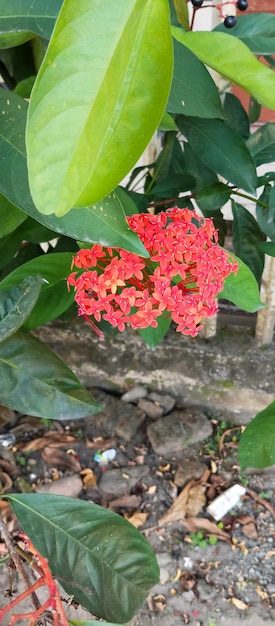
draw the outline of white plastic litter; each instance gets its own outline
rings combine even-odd
[[[94,456],[94,460],[100,464],[101,465],[108,465],[109,463],[110,462],[114,460],[116,456],[116,450],[112,448],[106,450],[102,452],[98,450],[97,452]]]
[[[221,520],[231,509],[238,505],[241,497],[245,494],[246,490],[244,486],[237,484],[235,484],[220,495],[207,507],[207,512],[217,521]]]

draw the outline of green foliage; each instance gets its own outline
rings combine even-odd
[[[122,517],[108,510],[91,503],[61,496],[30,494],[12,494],[7,497],[24,530],[28,534],[37,550],[48,559],[51,570],[67,593],[88,610],[98,616],[110,621],[123,623],[128,622],[142,605],[152,585],[159,581],[159,570],[156,558],[149,544],[139,531]]]
[[[223,291],[219,293],[219,298],[228,300],[240,308],[251,313],[258,311],[265,306],[260,300],[258,286],[255,277],[249,268],[245,265],[241,259],[235,257],[239,265],[239,269],[236,275],[231,274],[225,279]]]
[[[263,468],[275,464],[275,402],[273,402],[264,409],[264,410],[257,414],[255,418],[250,422],[241,436],[239,447],[239,458],[242,472],[248,467]]]
[[[20,284],[16,281],[15,286],[0,292],[0,343],[9,337],[21,327],[30,314],[38,299],[41,287],[41,276],[32,277],[28,275]]]

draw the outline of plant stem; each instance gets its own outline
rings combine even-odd
[[[269,207],[267,204],[256,198],[247,194],[237,191],[236,192],[233,188],[232,190],[232,194],[237,195],[241,197],[245,198],[255,203],[256,204],[258,204],[263,207],[268,209]]]

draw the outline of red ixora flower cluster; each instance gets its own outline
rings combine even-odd
[[[144,258],[121,249],[103,247],[96,244],[90,249],[81,249],[73,259],[74,266],[80,270],[70,274],[67,281],[75,290],[75,299],[79,309],[79,315],[83,315],[89,322],[89,317],[99,322],[102,318],[120,331],[124,331],[126,323],[134,329],[158,326],[158,317],[163,316],[171,318],[177,325],[176,330],[185,335],[195,336],[202,327],[200,323],[202,318],[213,316],[218,309],[216,297],[223,288],[224,279],[232,272],[237,273],[238,265],[230,260],[228,253],[219,246],[217,232],[211,219],[203,219],[192,210],[175,207],[157,215],[147,214],[137,214],[127,218],[130,228],[137,233],[149,254],[149,258]]]

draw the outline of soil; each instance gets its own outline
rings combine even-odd
[[[274,567],[275,545],[275,467],[263,471],[253,470],[240,474],[237,453],[241,425],[221,419],[220,411],[203,406],[183,407],[173,393],[156,391],[153,397],[147,387],[131,381],[125,397],[125,386],[114,385],[105,380],[92,390],[95,397],[106,405],[101,413],[77,422],[56,422],[48,424],[36,418],[17,415],[2,409],[2,426],[0,433],[0,469],[12,479],[7,491],[49,491],[86,499],[109,508],[130,519],[149,540],[157,556],[160,568],[160,582],[151,591],[143,608],[131,622],[131,626],[181,626],[186,623],[195,626],[268,626],[275,619],[275,582]],[[238,505],[229,509],[218,523],[207,511],[208,504],[235,484],[242,485],[246,490]],[[12,583],[9,570],[3,565],[1,572],[2,598]],[[179,446],[177,429],[171,426],[171,436],[168,443],[165,430],[167,423],[177,425],[181,422],[185,433]],[[110,461],[102,459],[109,449],[115,450],[115,457]],[[16,522],[4,511],[11,530],[16,528]],[[13,444],[8,447],[2,446],[8,436],[14,436]],[[71,607],[70,614],[76,620],[80,615]],[[191,425],[195,419],[197,427],[193,433]],[[182,501],[177,499],[185,493],[187,497]]]

